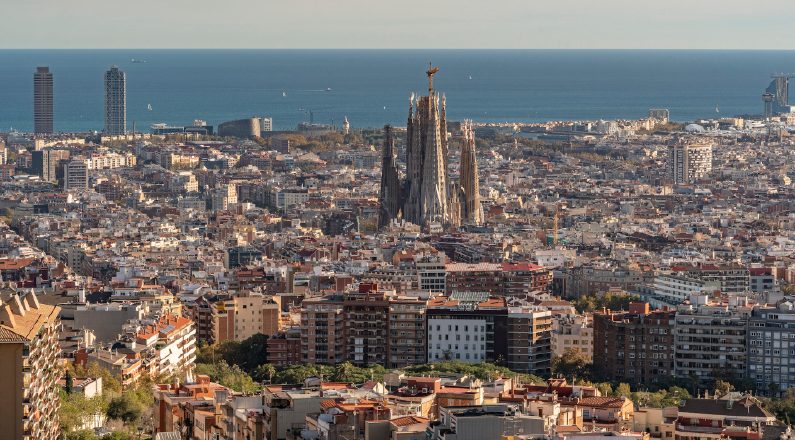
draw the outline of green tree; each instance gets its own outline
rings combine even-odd
[[[245,372],[236,365],[231,366],[224,361],[220,361],[214,364],[197,364],[195,370],[195,374],[203,374],[209,376],[213,381],[239,392],[252,393],[260,389],[259,385]]]
[[[503,376],[508,377],[515,377],[516,374],[507,368],[490,363],[470,364],[457,361],[446,361],[435,363],[412,366],[404,369],[407,374],[437,376],[442,373],[452,373],[470,375],[482,380]]]
[[[727,394],[735,389],[734,385],[729,382],[721,380],[715,380],[715,391],[719,396],[723,396]]]
[[[265,381],[272,382],[274,375],[278,372],[275,366],[271,364],[264,364],[257,366],[252,375],[254,380],[261,382]]]
[[[554,357],[552,361],[552,372],[556,375],[561,375],[566,378],[585,378],[590,375],[591,365],[586,355],[578,350],[570,349],[566,349],[563,355]]]
[[[63,432],[61,435],[61,439],[66,440],[97,440],[99,439],[92,430],[77,430],[79,431]]]
[[[596,389],[604,396],[612,396],[613,394],[613,386],[608,382],[601,382],[597,384],[596,385]]]
[[[239,344],[238,353],[236,352],[237,362],[226,361],[230,363],[238,365],[245,371],[252,374],[258,366],[267,362],[267,341],[269,337],[263,334],[259,333],[243,341]]]
[[[618,397],[627,397],[627,398],[631,397],[631,388],[629,384],[625,383],[620,383],[616,389],[615,390],[613,394]]]
[[[132,393],[126,393],[114,398],[110,401],[107,412],[109,418],[122,421],[127,424],[135,424],[140,420],[144,412],[144,407]]]

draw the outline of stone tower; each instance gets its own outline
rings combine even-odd
[[[471,121],[465,121],[462,128],[464,136],[461,148],[460,163],[460,176],[461,194],[459,198],[461,205],[461,222],[478,225],[483,224],[483,213],[480,201],[479,187],[478,168],[476,156],[475,137]]]
[[[382,173],[380,186],[379,201],[378,228],[382,228],[388,225],[391,220],[398,217],[401,199],[400,192],[400,182],[397,167],[394,140],[392,128],[389,124],[384,127],[384,140],[382,152]]]

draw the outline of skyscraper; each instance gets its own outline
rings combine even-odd
[[[433,90],[433,77],[440,70],[432,65],[426,73],[429,81],[429,96],[416,97],[412,94],[410,101],[406,143],[406,177],[397,191],[394,187],[397,174],[391,138],[391,127],[385,127],[385,142],[382,161],[382,175],[380,196],[379,225],[383,227],[399,215],[396,207],[402,207],[403,218],[428,230],[433,226],[445,228],[460,226],[463,217],[467,222],[478,224],[482,222],[478,190],[478,175],[475,153],[474,134],[469,124],[461,150],[462,171],[458,181],[451,180],[448,173],[448,143],[445,98]],[[462,207],[462,195],[468,202],[467,208]]]
[[[33,77],[34,87],[33,105],[34,107],[34,132],[37,134],[48,134],[53,132],[53,76],[48,67],[38,67]]]
[[[116,66],[112,66],[105,74],[104,81],[105,90],[104,119],[105,122],[104,129],[105,134],[111,135],[126,134],[126,74]]]
[[[795,77],[795,74],[775,74],[771,75],[772,79],[762,98],[765,103],[765,117],[769,111],[771,116],[790,112],[789,97],[789,82],[790,78]]]

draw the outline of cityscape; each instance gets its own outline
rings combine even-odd
[[[77,107],[61,106],[63,95],[81,92],[60,87],[58,64],[30,64],[25,77],[26,110],[7,108],[26,128],[14,129],[0,122],[0,439],[45,440],[606,440],[790,440],[795,409],[795,111],[788,92],[795,73],[759,71],[755,102],[734,116],[708,100],[703,116],[688,119],[651,98],[639,117],[537,120],[525,107],[509,121],[469,110],[480,105],[447,90],[453,73],[433,59],[412,67],[409,81],[421,90],[396,90],[405,96],[401,123],[374,112],[375,125],[327,110],[300,108],[303,120],[292,126],[265,107],[256,114],[216,120],[197,110],[192,123],[162,112],[163,121],[143,124],[129,117],[137,88],[128,87],[149,59],[133,58],[93,75],[103,101],[90,102],[104,123],[87,130],[62,129]],[[343,99],[334,85],[310,90],[330,102]],[[277,100],[295,92],[271,89]]]

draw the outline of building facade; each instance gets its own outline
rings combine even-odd
[[[600,373],[605,377],[631,384],[642,384],[652,382],[659,378],[673,376],[675,372],[674,335],[675,311],[650,311],[648,303],[632,303],[628,313],[599,313],[594,315],[594,336],[593,363],[601,368]]]
[[[558,357],[562,356],[569,350],[577,352],[590,361],[593,357],[593,321],[589,315],[562,315],[553,320],[553,328],[551,338],[552,355]]]
[[[3,397],[3,410],[0,414],[0,430],[4,438],[28,440],[56,440],[60,434],[58,414],[59,404],[59,387],[60,371],[57,366],[60,353],[58,338],[60,323],[58,319],[60,308],[39,303],[35,293],[31,292],[24,296],[15,295],[0,304],[0,374],[4,378],[0,383],[0,393]]]
[[[748,378],[755,382],[757,391],[770,396],[778,396],[789,388],[795,387],[795,306],[788,300],[775,307],[760,307],[753,310],[748,326],[748,361],[747,372]]]
[[[75,158],[64,165],[64,191],[83,191],[89,189],[88,178],[88,164],[86,159],[82,158]]]
[[[726,304],[708,304],[706,296],[693,296],[693,304],[679,306],[675,317],[675,351],[676,359],[675,372],[678,377],[693,377],[702,380],[710,380],[715,378],[715,374],[720,372],[740,377],[745,377],[747,360],[746,342],[748,318],[735,307],[730,307]]]

